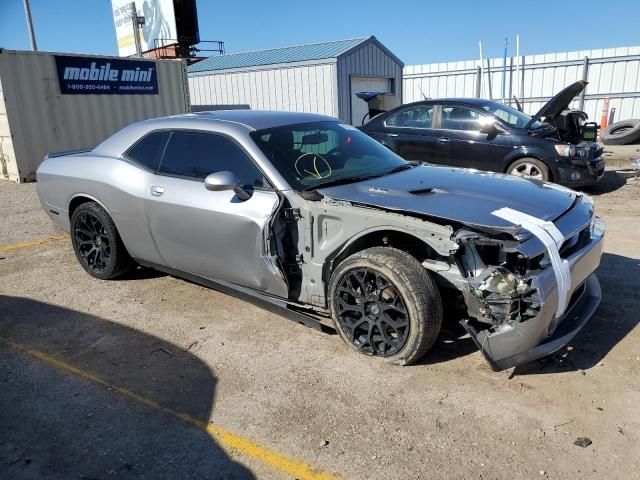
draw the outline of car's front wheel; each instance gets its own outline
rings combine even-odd
[[[71,218],[71,227],[70,231],[74,250],[77,258],[82,267],[91,275],[101,280],[114,278],[125,273],[133,266],[133,262],[122,242],[113,221],[107,212],[98,204],[94,202],[88,202],[82,204],[75,209]]]
[[[442,304],[438,290],[428,271],[414,257],[403,251],[388,247],[373,247],[354,254],[341,262],[331,277],[329,288],[330,304],[333,322],[342,339],[359,352],[382,357],[388,362],[403,365],[414,363],[430,349],[438,337],[442,323]]]
[[[525,157],[517,160],[510,164],[506,173],[518,176],[544,181],[548,181],[551,179],[549,168],[545,163],[538,159],[530,157]]]

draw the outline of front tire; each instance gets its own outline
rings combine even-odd
[[[329,299],[333,321],[337,331],[346,343],[359,352],[382,357],[386,362],[402,365],[412,364],[421,358],[434,344],[440,332],[442,321],[442,304],[439,292],[429,273],[414,257],[403,251],[388,247],[373,247],[354,254],[339,264],[331,278],[329,286]]]
[[[549,168],[545,163],[538,159],[531,157],[525,157],[517,160],[510,164],[506,173],[527,178],[530,178],[542,181],[549,181],[551,178]]]
[[[133,261],[127,252],[118,233],[113,221],[107,212],[98,204],[94,202],[87,202],[76,208],[71,217],[71,232],[72,243],[77,259],[86,272],[96,278],[104,280],[114,278],[123,274],[130,270],[133,265]]]

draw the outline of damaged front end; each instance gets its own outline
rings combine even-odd
[[[469,284],[472,290],[472,296],[475,309],[486,322],[496,326],[503,327],[510,324],[523,322],[537,315],[540,309],[540,302],[536,289],[531,286],[531,281],[519,278],[505,268],[500,266],[486,267],[480,276],[469,280]]]
[[[483,232],[464,229],[457,232],[453,239],[461,246],[455,255],[463,279],[458,284],[466,302],[467,318],[460,321],[494,370],[499,371],[546,356],[565,346],[590,318],[600,301],[600,289],[597,279],[593,273],[600,261],[604,228],[594,229],[593,222],[602,222],[594,216],[587,225],[577,224],[566,218],[558,223],[563,230],[556,251],[552,241],[533,235],[523,238],[523,229],[517,234]],[[556,262],[552,262],[549,257],[557,252]]]

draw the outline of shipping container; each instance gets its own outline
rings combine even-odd
[[[403,63],[376,38],[372,37],[343,40],[210,57],[189,67],[189,85],[192,104],[200,109],[219,109],[221,105],[248,106],[253,109],[307,112],[333,116],[355,125],[360,125],[368,110],[366,102],[357,97],[356,93],[364,91],[374,91],[387,94],[385,105],[392,108],[402,103],[402,73]]]
[[[154,117],[190,112],[186,66],[184,60],[157,60],[35,52],[0,50],[0,178],[21,182],[33,181],[38,166],[46,154],[59,151],[92,148],[118,130],[133,122]],[[139,86],[146,81],[149,86]]]

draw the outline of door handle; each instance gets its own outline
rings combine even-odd
[[[398,137],[399,135],[395,133],[387,133],[386,135],[389,137]]]
[[[150,192],[152,196],[159,196],[163,195],[164,191],[165,191],[164,187],[160,186],[153,186],[150,188]]]
[[[445,137],[442,137],[438,138],[438,140],[440,143],[449,143],[449,138]]]

